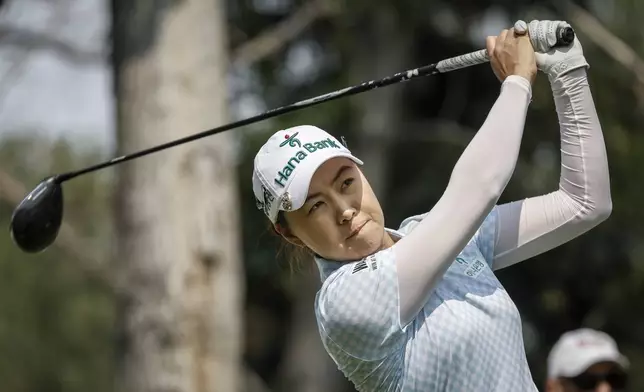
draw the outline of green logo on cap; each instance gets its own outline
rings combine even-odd
[[[315,142],[305,143],[303,146],[305,148],[299,150],[288,159],[287,163],[282,170],[278,171],[276,176],[274,182],[281,187],[285,187],[285,182],[288,180],[298,164],[302,161],[307,158],[308,155],[320,150],[329,148],[342,149],[337,143],[330,138],[328,138]],[[296,133],[291,136],[285,141],[280,144],[280,148],[288,144],[294,148],[296,143],[298,147],[302,147],[301,142],[294,137],[298,134]]]
[[[296,134],[290,135],[291,136],[287,135],[285,137],[286,140],[281,143],[279,147],[283,147],[287,145],[287,144],[292,147],[296,147],[296,145],[301,148],[301,142],[295,137],[297,136],[299,132],[294,133]]]

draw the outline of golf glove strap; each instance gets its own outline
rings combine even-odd
[[[528,31],[535,53],[537,68],[541,71],[548,75],[549,80],[551,83],[560,76],[576,69],[589,66],[583,54],[583,50],[580,41],[575,37],[573,44],[567,47],[563,47],[553,48],[557,41],[557,29],[560,27],[571,27],[566,21],[541,21],[533,20],[528,25]]]

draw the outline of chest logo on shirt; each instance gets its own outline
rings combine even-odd
[[[477,259],[470,262],[460,257],[455,258],[458,263],[466,267],[463,273],[467,276],[473,278],[477,278],[485,268],[485,263]]]

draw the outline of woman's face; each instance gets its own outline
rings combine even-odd
[[[348,261],[361,259],[393,244],[391,237],[386,233],[382,209],[368,182],[359,168],[354,162],[346,158],[333,158],[324,163],[315,173],[310,183],[307,200],[301,209],[285,213],[288,229],[280,232],[289,241],[300,246],[305,246],[324,258],[337,261]]]

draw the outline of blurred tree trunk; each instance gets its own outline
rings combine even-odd
[[[234,392],[240,390],[242,280],[236,176],[231,135],[226,133],[157,153],[119,166],[116,196],[116,221],[117,245],[114,257],[118,277],[128,289],[119,302],[119,348],[117,386],[118,392]],[[113,0],[113,53],[118,121],[118,151],[122,154],[148,147],[225,123],[227,118],[225,69],[227,65],[224,7],[223,1],[186,0],[182,1]]]

